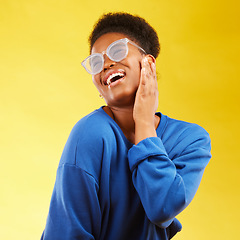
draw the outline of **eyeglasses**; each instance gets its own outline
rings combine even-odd
[[[88,73],[94,75],[99,73],[103,70],[104,62],[104,55],[105,53],[108,57],[108,58],[115,62],[119,62],[126,58],[128,54],[128,47],[127,43],[129,43],[138,48],[145,54],[147,53],[139,46],[127,38],[123,38],[112,43],[108,46],[106,50],[101,53],[96,53],[92,54],[89,56],[81,63],[82,65]]]

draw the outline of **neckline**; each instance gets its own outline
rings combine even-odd
[[[160,117],[160,120],[158,125],[156,129],[157,135],[158,137],[162,137],[161,136],[165,128],[167,120],[165,115],[164,115],[160,112],[156,112],[155,114]],[[101,106],[98,110],[105,116],[106,116],[107,119],[117,127],[124,140],[124,141],[128,143],[128,145],[133,145],[135,144],[131,142],[127,139],[122,130],[116,122],[105,112],[103,108],[106,106]]]

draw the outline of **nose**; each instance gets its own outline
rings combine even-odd
[[[109,59],[107,55],[105,55],[104,58],[104,68],[103,69],[104,71],[108,70],[108,69],[113,67],[116,63],[117,62],[115,62],[110,59]]]

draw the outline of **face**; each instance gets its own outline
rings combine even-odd
[[[105,53],[104,56],[104,63],[103,70],[99,73],[92,76],[93,82],[101,95],[102,95],[109,107],[110,106],[122,106],[133,105],[134,103],[136,91],[137,91],[139,84],[141,69],[141,62],[143,55],[136,46],[128,43],[128,47],[129,51],[126,58],[119,62],[115,62],[109,59]],[[96,53],[101,53],[106,50],[109,45],[113,42],[120,39],[127,38],[129,36],[119,33],[107,33],[98,38],[94,44],[92,49],[91,54]]]

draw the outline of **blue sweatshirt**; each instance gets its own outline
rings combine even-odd
[[[198,125],[172,119],[160,113],[155,113],[162,118],[157,129],[157,137],[147,138],[135,145],[128,141],[119,127],[113,119],[106,114],[102,107],[80,120],[72,130],[63,151],[57,172],[56,179],[45,229],[40,240],[94,240],[163,240],[172,238],[181,228],[180,222],[175,218],[192,200],[198,188],[205,168],[210,159],[210,139],[208,133]]]

